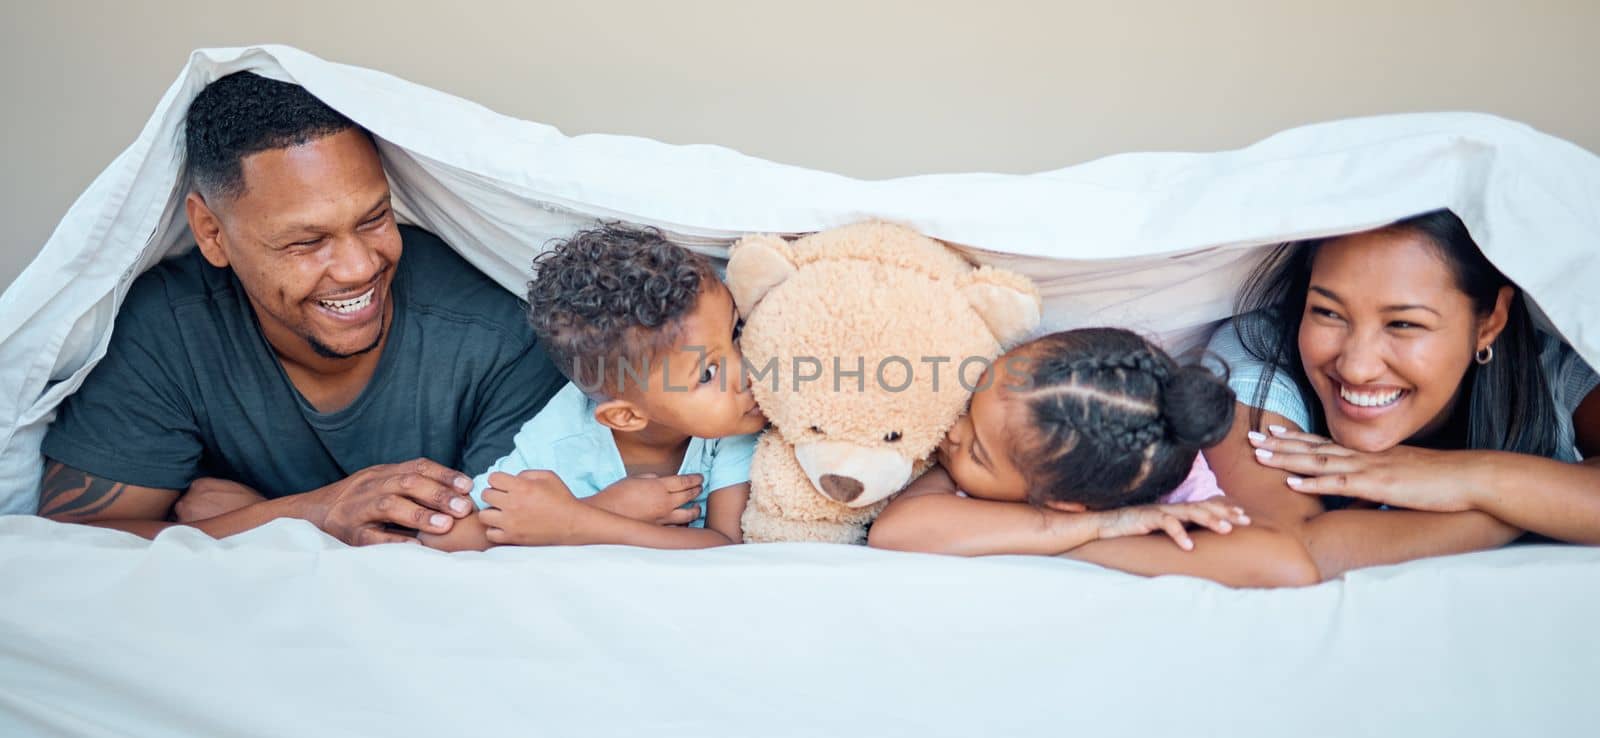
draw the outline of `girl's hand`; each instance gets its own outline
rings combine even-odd
[[[1158,531],[1163,532],[1184,550],[1193,550],[1194,544],[1186,530],[1186,524],[1197,524],[1223,535],[1231,532],[1235,525],[1248,525],[1250,520],[1243,510],[1224,500],[1209,500],[1197,502],[1176,504],[1155,504],[1127,507],[1088,514],[1098,516],[1098,538],[1103,539],[1142,535]]]
[[[1259,464],[1291,473],[1286,483],[1293,490],[1308,494],[1348,496],[1408,509],[1438,512],[1459,512],[1473,509],[1472,497],[1487,476],[1473,462],[1483,457],[1465,451],[1438,451],[1400,445],[1382,452],[1356,452],[1317,435],[1290,431],[1278,426],[1270,426],[1271,436],[1251,431],[1248,436]]]

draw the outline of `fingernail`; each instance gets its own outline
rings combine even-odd
[[[453,483],[455,487],[464,491],[470,490],[472,486],[472,480],[464,476],[458,476]]]
[[[1243,525],[1249,525],[1251,522],[1250,518],[1247,515],[1241,514],[1238,518],[1239,523]]]
[[[1301,478],[1293,476],[1286,477],[1286,483],[1292,487],[1297,487],[1301,485],[1304,480]]]
[[[1226,533],[1231,531],[1232,525],[1227,521],[1221,521],[1218,527],[1219,527],[1220,532]]]
[[[1262,448],[1258,448],[1253,451],[1257,457],[1261,459],[1267,459],[1272,457],[1273,455],[1272,451]]]
[[[1287,428],[1280,425],[1269,425],[1268,430],[1275,435],[1281,435],[1287,432]]]
[[[1181,547],[1185,550],[1192,550],[1194,545],[1191,540],[1186,540],[1181,543]]]
[[[441,514],[435,514],[430,517],[430,523],[435,527],[444,527],[448,525],[451,519],[448,516]]]
[[[466,500],[462,498],[453,498],[449,504],[450,508],[456,513],[465,514],[469,512],[471,508],[471,504]]]
[[[1247,431],[1247,437],[1254,442],[1260,442],[1266,440],[1266,435],[1256,431]]]

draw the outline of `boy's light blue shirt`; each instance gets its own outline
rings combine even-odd
[[[515,436],[513,450],[475,478],[471,495],[480,509],[486,507],[482,497],[490,473],[501,472],[513,475],[532,469],[545,469],[556,474],[578,499],[591,496],[627,475],[611,430],[594,419],[595,404],[574,384],[568,383],[532,418],[525,423]],[[711,492],[730,486],[747,483],[757,434],[715,439],[691,438],[678,474],[703,474],[702,492],[695,500],[701,504],[701,516],[691,525],[704,527],[705,501]]]

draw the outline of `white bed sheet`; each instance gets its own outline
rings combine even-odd
[[[282,521],[218,543],[190,529],[174,529],[151,544],[131,536],[13,516],[0,519],[0,575],[9,587],[0,622],[0,735],[297,736],[375,735],[818,736],[1500,735],[1591,736],[1600,720],[1596,670],[1600,665],[1600,549],[1525,547],[1355,572],[1338,581],[1303,590],[1238,591],[1186,577],[1142,579],[1063,560],[1017,557],[970,560],[817,544],[756,545],[697,552],[659,552],[621,547],[500,550],[450,555],[414,547],[347,548],[301,521]]]

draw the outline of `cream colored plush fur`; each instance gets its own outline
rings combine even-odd
[[[746,541],[864,542],[866,527],[890,497],[927,468],[929,456],[964,408],[987,363],[1039,324],[1039,295],[1029,280],[1012,272],[973,265],[944,244],[898,225],[870,222],[831,229],[790,242],[768,235],[746,237],[733,246],[726,276],[744,325],[742,347],[755,396],[772,425],[759,442],[751,471],[751,498],[742,521]],[[964,382],[956,375],[965,361]]]

